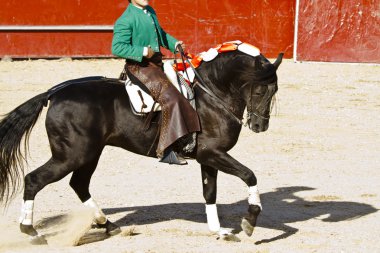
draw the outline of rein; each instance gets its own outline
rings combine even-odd
[[[189,64],[198,80],[199,81],[194,84],[195,87],[196,85],[199,87],[209,95],[215,99],[223,106],[225,110],[229,112],[238,123],[242,125],[242,119],[235,115],[235,113],[231,111],[221,98],[218,97],[218,96],[205,86],[205,82],[204,81],[200,75],[196,70],[192,64],[186,56],[181,45],[176,46],[180,49],[179,50],[183,63],[185,59],[186,60],[188,64]]]

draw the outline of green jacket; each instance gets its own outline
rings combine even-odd
[[[146,12],[130,3],[127,8],[114,24],[114,32],[112,44],[112,53],[117,56],[136,61],[141,62],[143,57],[143,47],[151,47],[156,52],[160,52],[160,46],[164,47],[173,52],[175,51],[175,45],[177,41],[175,38],[165,32],[160,26],[155,12],[152,7],[148,6],[146,8]]]

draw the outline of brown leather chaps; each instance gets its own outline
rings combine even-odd
[[[143,58],[143,62],[138,62],[127,60],[125,66],[124,71],[134,83],[138,79],[150,92],[154,100],[160,104],[161,106],[162,113],[160,134],[158,146],[156,152],[158,157],[162,157],[164,150],[181,137],[193,132],[200,131],[200,125],[198,115],[187,100],[175,87],[167,78],[163,70],[162,55],[157,53],[150,59]],[[123,72],[120,79],[124,79],[123,76]]]

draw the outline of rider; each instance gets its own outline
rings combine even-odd
[[[126,59],[126,63],[120,79],[124,80],[129,77],[133,82],[138,81],[146,86],[154,99],[161,105],[162,111],[161,125],[159,142],[156,152],[161,162],[165,162],[173,164],[187,164],[186,160],[173,150],[173,145],[175,141],[181,137],[193,132],[200,131],[200,126],[198,116],[196,112],[189,103],[170,82],[163,71],[162,55],[160,51],[160,47],[165,47],[174,53],[179,44],[185,46],[183,42],[177,40],[162,29],[157,19],[155,11],[149,4],[149,0],[129,0],[129,5],[122,15],[119,17],[114,26],[114,32],[112,44],[112,54]]]

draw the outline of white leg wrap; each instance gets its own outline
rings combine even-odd
[[[105,215],[101,209],[99,207],[95,201],[91,198],[85,202],[84,201],[84,205],[93,209],[94,209],[95,220],[97,224],[105,224],[107,221],[107,219]]]
[[[251,205],[257,205],[259,206],[261,210],[263,210],[262,205],[260,200],[260,196],[257,185],[255,186],[253,186],[249,187],[248,194],[249,192],[248,203]]]
[[[21,214],[18,222],[24,225],[32,225],[33,223],[33,213],[34,201],[32,200],[28,200],[26,201],[22,201]]]
[[[217,210],[216,204],[206,204],[206,210],[207,220],[208,226],[210,231],[214,232],[218,232],[220,229],[220,225]]]

